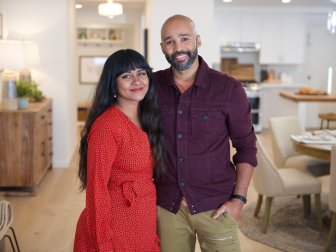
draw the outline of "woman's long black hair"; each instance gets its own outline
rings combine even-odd
[[[79,152],[80,155],[79,168],[78,174],[81,181],[80,189],[85,190],[87,183],[87,151],[88,145],[87,140],[91,127],[94,122],[106,109],[110,107],[116,102],[117,90],[116,81],[117,77],[124,73],[136,68],[140,69],[144,69],[147,73],[149,80],[149,88],[147,93],[144,98],[140,103],[140,121],[143,130],[147,133],[151,148],[152,153],[156,162],[154,173],[154,177],[161,176],[165,170],[165,155],[163,139],[160,128],[159,112],[153,83],[152,82],[152,69],[148,64],[144,57],[138,52],[131,49],[123,49],[117,51],[110,56],[105,63],[98,83],[95,92],[90,110],[85,124],[81,132],[81,136]]]

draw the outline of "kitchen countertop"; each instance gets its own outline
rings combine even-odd
[[[286,99],[291,100],[295,102],[336,102],[336,93],[335,93],[328,95],[305,95],[287,92],[282,92],[281,91],[280,96]]]

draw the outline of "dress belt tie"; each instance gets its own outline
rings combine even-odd
[[[124,182],[122,185],[122,193],[124,197],[127,201],[127,205],[130,207],[133,207],[135,203],[135,201],[137,197],[137,195],[135,191],[134,185],[134,181],[127,181],[129,182]]]

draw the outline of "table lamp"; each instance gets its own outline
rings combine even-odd
[[[29,41],[2,40],[0,41],[0,73],[2,80],[0,83],[2,83],[2,96],[4,105],[4,109],[13,110],[17,109],[16,93],[16,89],[17,71],[24,68],[35,65],[39,64],[39,51],[36,43]]]

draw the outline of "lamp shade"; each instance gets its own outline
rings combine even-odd
[[[98,6],[98,11],[99,15],[106,16],[110,17],[111,18],[114,16],[118,15],[122,15],[123,13],[123,7],[122,5],[117,3],[113,3],[113,1],[112,0],[108,0],[106,3],[100,4]]]
[[[26,67],[35,65],[39,64],[39,51],[36,43],[29,41],[24,41],[4,40],[0,40],[0,69],[21,69]]]

